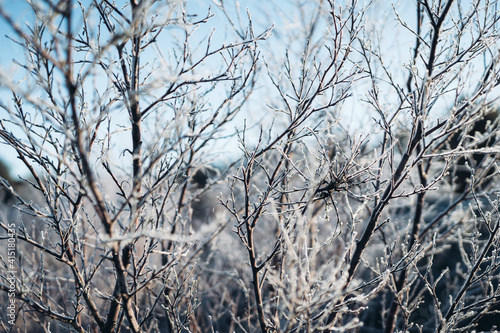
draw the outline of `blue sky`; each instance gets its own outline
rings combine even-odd
[[[4,19],[0,19],[0,44],[3,50],[0,54],[0,62],[1,70],[6,71],[14,70],[15,66],[13,64],[14,60],[19,60],[24,58],[24,52],[21,47],[8,38],[7,36],[14,36],[13,31],[8,23]],[[5,4],[5,0],[0,4],[6,12],[10,13],[15,16],[16,21],[21,25],[25,20],[20,19],[27,14],[26,5],[25,1],[13,0]],[[21,162],[16,159],[15,152],[9,147],[4,144],[0,143],[0,160],[9,164],[14,169],[25,171],[24,167]],[[0,91],[0,103],[8,105],[11,104],[12,97],[11,93],[2,88]],[[3,119],[6,111],[2,108],[0,110],[0,118]],[[14,171],[13,173],[18,173]]]
[[[282,56],[287,45],[282,43],[287,41],[287,35],[291,31],[284,31],[295,24],[299,25],[303,22],[296,22],[300,17],[291,14],[290,1],[279,0],[274,2],[277,6],[272,8],[269,1],[257,0],[240,1],[240,17],[243,25],[247,23],[246,7],[251,14],[257,33],[274,24],[273,36],[261,44],[266,50]],[[12,31],[4,20],[0,20],[0,28],[2,32],[0,42],[5,51],[0,56],[0,64],[3,69],[11,67],[14,59],[22,60],[24,56],[23,50],[5,37],[6,34],[12,34]],[[216,15],[210,22],[210,27],[217,29],[213,41],[214,45],[221,44],[228,40],[232,40],[231,31],[228,27],[228,21],[220,11],[212,5],[213,11]],[[25,1],[15,0],[1,5],[23,27],[32,20],[29,16]],[[410,41],[404,34],[397,36],[395,31],[394,38],[389,42],[397,45],[387,44],[387,48],[396,49],[403,54],[393,54],[396,56],[406,58],[411,46]],[[389,5],[383,1],[379,1],[376,6],[372,6],[371,11],[378,12],[380,21],[373,23],[375,28],[383,22],[397,26],[393,18],[386,22],[382,20],[385,14],[392,15]],[[15,159],[15,154],[4,147],[0,145],[0,157],[12,165],[15,172],[22,172],[23,168],[22,164]],[[188,11],[192,12],[205,13],[211,1],[197,0],[191,0],[188,6]],[[398,8],[402,16],[408,17],[409,23],[413,21],[414,13],[407,13],[407,9],[414,6],[413,1],[404,1],[399,3]],[[265,109],[264,99],[268,90],[261,84],[255,95],[261,104],[258,108]],[[8,91],[2,90],[0,94],[0,103],[9,104],[12,98]],[[237,17],[235,13],[236,9],[230,1],[226,1],[233,17]],[[241,117],[247,117],[255,122],[260,118],[254,114],[247,114]],[[356,121],[353,125],[359,125],[359,115],[350,114]],[[238,123],[242,123],[243,118],[237,118]],[[303,5],[311,3],[306,1],[301,1]],[[202,32],[199,36],[205,36],[207,32]],[[236,144],[231,150],[238,149]],[[1,117],[4,110],[0,110]],[[342,0],[336,3],[341,4]]]

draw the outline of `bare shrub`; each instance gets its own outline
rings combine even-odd
[[[320,332],[324,331],[409,332],[491,331],[499,327],[499,280],[498,142],[499,20],[496,1],[420,1],[391,4],[375,1],[252,2],[246,10],[245,3],[214,1],[210,8],[201,2],[134,0],[123,5],[105,0],[89,2],[28,2],[30,23],[21,27],[7,5],[0,6],[0,14],[12,30],[12,41],[25,52],[25,59],[15,59],[20,71],[9,77],[7,70],[1,70],[4,101],[1,105],[0,139],[28,170],[19,179],[0,177],[4,210],[0,216],[2,252],[0,283],[2,301],[16,303],[14,317],[6,310],[0,324],[6,330],[20,331],[183,332]]]

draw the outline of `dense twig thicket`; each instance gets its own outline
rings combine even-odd
[[[410,332],[491,331],[500,326],[499,252],[500,226],[498,179],[498,86],[500,81],[499,14],[497,1],[427,0],[390,4],[380,1],[235,2],[215,1],[209,6],[202,1],[43,1],[0,6],[0,15],[10,28],[9,44],[24,51],[24,59],[15,59],[16,72],[0,69],[2,88],[0,98],[0,137],[2,157],[15,156],[25,171],[0,168],[0,259],[0,297],[5,305],[0,322],[3,331],[101,332],[326,332],[331,331]],[[27,24],[14,19],[20,7]]]

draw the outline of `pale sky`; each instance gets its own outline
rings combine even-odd
[[[247,23],[246,8],[251,14],[255,29],[257,33],[274,24],[273,35],[267,40],[261,43],[264,57],[269,56],[269,52],[280,55],[284,55],[284,51],[287,45],[278,45],[287,40],[286,35],[292,33],[294,24],[300,26],[300,17],[291,10],[291,1],[280,0],[275,1],[276,7],[272,7],[270,1],[254,0],[241,0],[239,10],[242,24]],[[377,17],[377,21],[372,21],[370,29],[379,30],[381,34],[388,31],[394,35],[389,40],[383,43],[394,57],[396,59],[407,59],[413,41],[406,32],[399,29],[391,8],[389,4],[383,1],[378,1],[370,9],[368,14]],[[208,4],[212,4],[213,12],[217,15],[210,20],[209,26],[216,28],[213,41],[214,44],[225,42],[234,38],[228,34],[228,21],[211,1],[201,0],[191,0],[188,6],[188,11],[197,12],[201,14],[205,13]],[[0,28],[2,32],[0,43],[5,50],[0,57],[0,65],[4,71],[12,67],[14,58],[22,61],[24,57],[23,50],[5,37],[6,34],[13,34],[4,20],[0,20]],[[13,15],[17,23],[24,27],[33,19],[28,16],[25,1],[16,0],[3,3],[2,8]],[[24,167],[15,157],[12,151],[6,149],[4,145],[0,145],[0,158],[12,165],[16,173],[22,173]],[[257,108],[266,112],[266,95],[269,91],[263,82],[258,88],[254,96],[253,106],[260,103]],[[399,14],[404,17],[408,17],[409,25],[414,21],[415,13],[408,13],[409,8],[414,8],[414,1],[402,1],[396,5]],[[253,110],[239,117],[235,120],[240,123],[245,119],[252,121],[257,121],[263,117]],[[348,111],[345,116],[346,123],[352,123],[352,126],[360,126],[360,115]],[[12,99],[10,93],[4,89],[0,91],[0,102],[8,105]],[[365,87],[355,86],[354,93],[358,89],[360,94],[364,94]],[[0,118],[4,119],[5,111],[0,108]],[[234,6],[228,5],[229,10],[237,10]],[[233,150],[237,149],[237,143],[229,148]],[[235,19],[234,24],[238,25],[239,20]],[[369,121],[371,116],[363,115]],[[351,105],[346,108],[355,108]],[[303,4],[310,3],[302,1]],[[225,3],[232,3],[226,0]],[[336,3],[341,4],[342,0]]]

